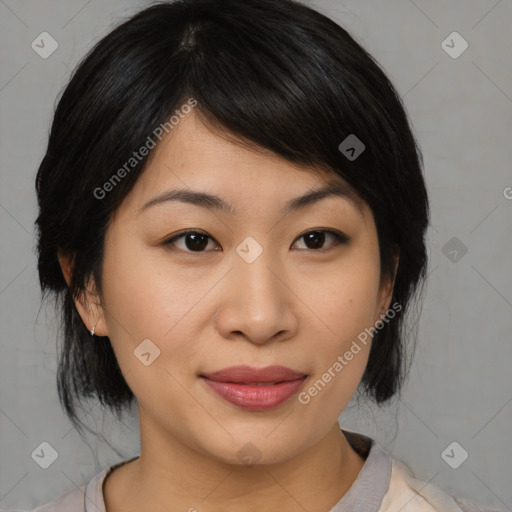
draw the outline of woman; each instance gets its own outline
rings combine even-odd
[[[77,512],[276,510],[320,512],[353,510],[368,511],[483,510],[415,478],[407,466],[392,457],[371,438],[339,427],[338,418],[357,390],[381,404],[400,393],[410,341],[404,337],[404,318],[425,277],[428,206],[420,153],[399,96],[377,63],[339,25],[308,7],[288,0],[185,0],[151,6],[131,18],[102,39],[77,68],[56,109],[47,151],[38,172],[38,266],[42,291],[62,298],[64,341],[59,361],[58,388],[62,405],[76,428],[81,429],[75,403],[91,396],[118,413],[136,401],[140,417],[141,455],[106,468],[80,489],[75,489],[34,510]]]

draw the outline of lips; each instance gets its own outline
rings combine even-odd
[[[265,411],[281,404],[289,399],[298,391],[309,375],[281,366],[271,366],[259,369],[246,366],[236,366],[213,372],[200,375],[200,377],[210,389],[226,401],[243,409],[255,411]]]
[[[306,375],[305,373],[293,370],[287,367],[275,365],[259,369],[245,365],[225,368],[216,372],[204,373],[200,375],[213,381],[220,382],[228,382],[242,384],[253,384],[257,385],[266,384],[268,385],[300,379]]]

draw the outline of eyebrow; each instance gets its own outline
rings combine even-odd
[[[173,189],[165,192],[151,199],[142,206],[139,210],[139,214],[153,206],[160,204],[176,201],[191,204],[211,210],[215,210],[224,212],[230,215],[236,215],[237,211],[233,206],[217,195],[188,189]],[[300,196],[287,201],[284,206],[283,211],[285,215],[305,208],[327,197],[341,197],[349,201],[358,211],[362,213],[362,200],[352,188],[346,183],[336,180],[331,180],[321,188],[315,189]]]

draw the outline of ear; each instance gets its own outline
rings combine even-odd
[[[108,336],[108,331],[105,319],[104,309],[101,303],[101,298],[98,292],[93,278],[91,277],[88,282],[86,290],[81,293],[79,297],[73,299],[78,312],[86,328],[90,331],[95,325],[94,334],[98,336]],[[74,254],[64,254],[59,252],[58,257],[59,263],[68,287],[70,286],[73,270],[74,258]]]
[[[399,255],[397,250],[394,257],[393,274],[392,278],[386,275],[382,275],[380,286],[378,307],[376,312],[377,316],[375,322],[381,319],[381,315],[385,315],[388,310],[390,306],[394,289],[395,280],[397,272],[399,261]]]

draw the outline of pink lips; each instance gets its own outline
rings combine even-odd
[[[259,369],[244,365],[226,368],[215,372],[199,375],[210,388],[227,401],[244,409],[251,410],[266,410],[277,406],[284,402],[297,392],[307,377],[303,372],[298,372],[282,366],[270,366]]]

